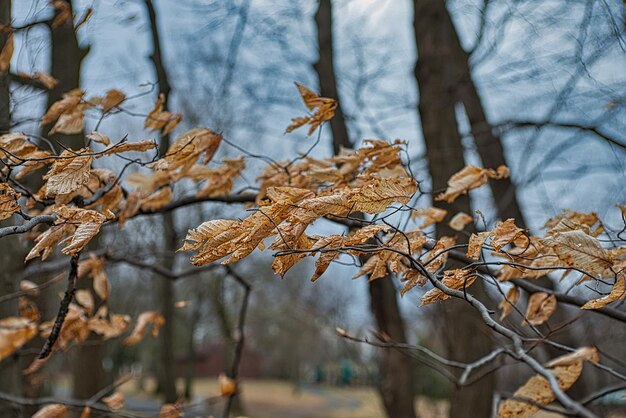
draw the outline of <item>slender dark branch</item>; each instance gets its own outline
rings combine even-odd
[[[205,271],[209,271],[223,266],[219,264],[210,264],[197,268],[193,268],[180,272],[176,272],[169,270],[158,264],[140,261],[138,259],[115,254],[105,253],[104,256],[105,259],[112,262],[123,263],[143,269],[149,270],[170,280],[177,280],[189,276],[198,274]]]
[[[595,126],[572,122],[545,121],[513,120],[510,120],[501,122],[494,127],[504,130],[508,130],[518,128],[538,128],[549,127],[570,129],[574,129],[589,132],[609,143],[617,146],[623,149],[626,149],[626,143],[623,142],[602,131],[597,127]]]
[[[59,336],[66,317],[69,310],[69,306],[74,296],[76,289],[75,285],[77,279],[79,254],[71,257],[70,264],[70,271],[68,277],[67,287],[63,298],[55,321],[51,331],[43,347],[38,356],[38,359],[44,359],[48,357],[52,351],[53,347]]]

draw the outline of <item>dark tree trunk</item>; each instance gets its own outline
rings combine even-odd
[[[414,403],[413,380],[411,364],[409,359],[396,350],[382,350],[380,359],[379,370],[381,375],[380,392],[387,415],[394,418],[415,418]],[[398,305],[397,294],[391,277],[386,277],[369,283],[370,303],[371,310],[377,324],[378,331],[386,335],[394,341],[402,343],[407,341],[403,322]],[[333,62],[333,47],[332,4],[331,0],[321,0],[315,17],[318,33],[319,60],[314,66],[320,82],[320,95],[338,99],[338,93],[335,70]],[[339,103],[335,115],[331,122],[331,127],[333,139],[333,148],[336,155],[342,147],[348,148],[352,146],[341,107]]]
[[[172,281],[163,277],[159,277],[159,302],[161,306],[161,312],[165,321],[160,333],[159,376],[158,389],[163,394],[165,403],[174,403],[177,399],[174,348],[174,286]],[[168,109],[169,96],[171,89],[166,68],[162,57],[161,44],[156,13],[152,0],[144,0],[150,24],[153,47],[151,58],[157,78],[159,93],[164,95],[164,110]],[[172,212],[168,212],[163,215],[163,235],[166,254],[173,254],[177,246],[177,239],[174,216]],[[165,155],[170,144],[169,135],[162,135],[159,150],[161,156]],[[174,266],[175,257],[165,257],[162,263],[164,268],[171,271]]]
[[[314,66],[319,79],[321,96],[333,98],[339,101],[336,109],[334,118],[330,121],[333,138],[333,146],[334,154],[338,154],[341,147],[351,148],[352,144],[349,138],[348,132],[343,112],[339,98],[333,59],[333,41],[332,18],[332,4],[331,0],[320,0],[318,10],[315,16],[318,35],[319,60]]]
[[[443,0],[415,0],[414,26],[418,58],[415,70],[420,95],[419,104],[419,111],[427,153],[433,192],[445,190],[448,178],[465,166],[464,155],[455,115],[456,91],[458,80],[458,70],[453,62],[456,53],[453,44],[458,41],[455,33],[450,31],[445,24],[449,17]],[[480,318],[472,307],[463,301],[453,300],[442,304],[444,334],[449,356],[454,360],[467,362],[474,361],[491,350],[492,344]],[[489,417],[494,384],[494,377],[492,373],[469,387],[453,389],[450,399],[450,417],[466,416],[470,410],[473,417]],[[471,213],[469,197],[465,195],[450,204],[443,202],[434,202],[435,206],[447,209],[449,218],[460,211]],[[437,236],[456,235],[455,231],[451,230],[445,221],[437,225]],[[481,283],[476,283],[471,290],[478,297],[485,296]],[[459,242],[467,241],[467,237],[459,236]]]
[[[82,62],[88,52],[88,48],[81,48],[79,45],[72,19],[70,19],[54,28],[50,27],[51,39],[51,59],[50,74],[59,81],[57,86],[48,92],[48,108],[55,102],[62,98],[62,95],[80,86],[80,75]],[[64,145],[73,149],[78,149],[84,147],[84,135],[82,133],[74,135],[54,134],[49,138],[60,141]],[[52,125],[48,125],[44,129],[43,135],[47,137]],[[71,2],[68,2],[71,8]]]

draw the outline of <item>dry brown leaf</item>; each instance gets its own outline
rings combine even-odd
[[[128,315],[112,314],[109,319],[106,319],[106,315],[99,315],[98,313],[88,321],[88,329],[100,335],[105,339],[116,338],[126,331],[130,322],[130,318]]]
[[[41,119],[40,126],[44,126],[55,121],[64,113],[73,111],[80,103],[85,92],[80,89],[74,89],[69,92],[64,94],[61,99],[51,105],[51,106],[46,113]]]
[[[557,301],[555,296],[544,292],[536,292],[529,297],[528,302],[527,310],[525,314],[525,319],[522,324],[522,326],[529,324],[536,326],[540,325],[547,321],[556,310],[557,306]]]
[[[388,178],[384,179],[374,178],[361,188],[348,192],[347,196],[351,204],[352,211],[372,214],[376,214],[385,211],[389,205],[395,202],[399,202],[403,204],[407,204],[417,189],[417,183],[411,178]]]
[[[6,318],[0,319],[0,361],[11,355],[13,353],[20,348],[37,334],[37,324],[27,318],[17,317],[8,317]]]
[[[68,406],[61,404],[52,404],[43,407],[36,412],[31,418],[65,418],[68,413]]]
[[[58,85],[59,81],[55,78],[44,72],[38,71],[31,75],[26,73],[20,72],[19,75],[22,78],[29,79],[41,83],[46,89],[51,90],[55,88]]]
[[[108,146],[110,143],[110,138],[107,136],[101,133],[95,131],[91,133],[86,135],[86,138],[90,140],[98,143],[103,144]]]
[[[103,404],[104,403],[112,409],[115,410],[123,409],[125,400],[124,394],[118,391],[117,391],[115,392],[109,396],[102,399]]]
[[[451,229],[458,231],[462,231],[466,226],[474,221],[473,217],[463,212],[457,212],[448,224]]]
[[[14,36],[12,32],[8,36],[2,49],[0,52],[0,73],[6,73],[9,71],[11,59],[14,51]]]
[[[162,315],[154,311],[148,311],[139,315],[135,327],[130,336],[123,341],[123,345],[135,345],[143,338],[149,325],[152,325],[152,334],[154,337],[158,336],[160,328],[165,322],[165,321]]]
[[[306,87],[298,83],[295,83],[300,93],[305,104],[309,110],[314,111],[310,116],[304,117],[293,118],[291,124],[286,128],[286,132],[291,132],[306,124],[310,125],[308,134],[309,136],[323,123],[333,118],[337,104],[334,99],[321,97]]]
[[[26,295],[34,297],[38,296],[40,293],[39,286],[35,283],[31,281],[27,280],[21,280],[19,284],[20,290],[26,294]]]
[[[10,218],[13,214],[21,209],[18,203],[18,200],[22,195],[13,189],[6,183],[0,183],[0,220],[4,220]]]
[[[89,406],[85,406],[82,411],[81,414],[80,418],[89,418],[91,414],[91,409]]]
[[[75,292],[75,299],[86,311],[90,316],[93,312],[95,304],[93,296],[89,290],[85,289],[80,289]]]
[[[84,114],[83,110],[79,105],[71,110],[63,113],[60,115],[57,121],[50,131],[49,134],[51,135],[57,133],[65,134],[69,135],[78,134],[82,132],[84,124]]]
[[[466,255],[469,259],[476,260],[480,259],[481,250],[487,238],[491,237],[491,232],[482,232],[475,234],[474,232],[470,237],[470,238]]]
[[[46,188],[46,196],[66,195],[79,189],[90,180],[90,171],[93,158],[89,150],[85,148],[77,151],[73,151],[67,150],[61,153],[60,158],[55,160],[50,169],[42,178],[47,179]]]
[[[594,299],[587,302],[580,309],[598,309],[603,307],[611,303],[619,300],[623,300],[626,296],[626,274],[623,272],[621,272],[615,282],[610,293],[607,295],[600,298]]]
[[[62,224],[58,225],[55,225],[50,228],[38,236],[35,240],[36,244],[26,256],[25,261],[28,261],[41,255],[42,261],[44,261],[54,251],[54,247],[65,235],[73,233],[76,227],[71,224]]]
[[[223,372],[218,376],[218,380],[219,392],[220,396],[231,396],[237,393],[237,385],[235,380],[227,376]]]
[[[506,318],[512,311],[515,305],[519,299],[520,293],[519,289],[515,286],[512,286],[507,292],[506,296],[502,300],[498,306],[498,307],[502,312],[500,317],[500,321]]]
[[[136,142],[131,142],[125,141],[109,146],[101,152],[97,154],[96,158],[100,158],[104,156],[109,155],[132,151],[141,152],[156,148],[157,146],[156,142],[150,139]]]
[[[524,236],[523,230],[515,225],[514,219],[510,218],[503,222],[498,222],[495,229],[491,234],[492,239],[491,242],[491,246],[497,251],[503,247],[507,245]]]
[[[519,398],[531,400],[538,405],[532,403],[510,399],[503,402],[500,406],[498,413],[498,418],[529,418],[534,416],[540,409],[539,405],[548,405],[553,402],[556,398],[547,379],[539,374],[535,374],[521,387],[515,391],[514,396]],[[598,362],[598,357],[597,350],[592,347],[583,347],[575,352],[552,360],[547,366],[556,379],[561,390],[565,391],[571,387],[579,378],[583,368],[584,361]]]
[[[149,167],[158,170],[171,171],[178,169],[182,178],[195,164],[202,155],[204,155],[202,161],[205,165],[213,158],[222,140],[222,136],[207,128],[196,128],[185,132],[177,137],[169,147],[165,156],[157,161],[148,165]]]
[[[177,404],[165,404],[161,407],[160,411],[159,418],[179,418],[183,417],[183,412],[181,406]]]
[[[54,18],[50,28],[54,29],[66,23],[67,22],[71,22],[73,17],[71,7],[67,0],[52,0],[50,3],[56,10]]]
[[[171,112],[163,111],[163,108],[165,100],[165,96],[161,93],[158,98],[153,109],[146,118],[144,126],[146,129],[163,130],[163,134],[166,135],[182,120],[182,114],[174,114]]]
[[[123,102],[127,96],[122,92],[116,89],[112,89],[107,92],[102,100],[101,104],[103,109],[102,108],[103,113],[106,113]]]
[[[597,239],[580,230],[569,231],[559,232],[543,240],[544,244],[552,248],[554,252],[566,265],[580,269],[592,275],[600,276],[613,266],[608,254]]]
[[[476,278],[476,276],[472,270],[454,269],[456,270],[449,270],[444,272],[444,277],[441,281],[442,284],[450,289],[459,290],[465,289],[472,285]],[[438,288],[433,288],[424,294],[421,299],[422,306],[434,303],[441,300],[441,301],[449,299],[451,297]]]
[[[443,220],[447,214],[447,211],[443,209],[434,207],[424,208],[416,209],[411,212],[411,218],[415,219],[419,217],[423,217],[424,221],[420,227],[421,228],[427,228],[427,227]]]
[[[165,187],[145,198],[141,200],[141,210],[147,212],[153,212],[158,210],[172,201],[173,197],[172,191],[170,187]]]
[[[474,166],[467,166],[452,176],[448,181],[448,185],[447,190],[436,197],[435,200],[439,201],[444,200],[449,203],[453,202],[461,195],[466,193],[471,190],[486,184],[489,178],[496,179],[500,179],[508,177],[509,173],[507,168],[501,164],[496,170],[483,168]]]

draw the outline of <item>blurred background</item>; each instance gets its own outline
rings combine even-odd
[[[321,143],[311,152],[314,157],[330,157],[340,146],[357,147],[367,138],[407,140],[407,158],[422,190],[440,190],[442,179],[467,163],[492,168],[504,163],[511,169],[510,182],[471,192],[471,208],[481,210],[481,229],[510,216],[536,234],[547,220],[565,209],[597,213],[609,228],[621,229],[622,220],[616,205],[626,198],[626,38],[624,2],[617,0],[415,0],[182,0],[174,2],[163,0],[0,0],[0,24],[13,27],[15,48],[9,72],[2,75],[0,130],[47,136],[38,123],[47,108],[69,90],[79,87],[92,97],[117,88],[132,98],[126,110],[103,120],[88,117],[85,132],[98,129],[117,141],[127,135],[132,141],[155,137],[143,129],[143,121],[160,91],[166,95],[168,108],[184,116],[173,135],[201,125],[222,133],[229,143],[221,146],[214,161],[246,154],[246,168],[233,192],[255,191],[255,181],[269,158],[281,161],[307,151],[315,139],[299,131],[285,136],[285,127],[305,110],[293,82],[299,82],[341,103],[336,119],[321,130]],[[282,279],[271,272],[272,254],[267,249],[234,266],[252,286],[245,329],[246,339],[240,371],[243,381],[235,412],[252,417],[403,417],[411,414],[393,408],[400,398],[416,396],[418,416],[457,416],[449,408],[470,408],[482,382],[465,398],[418,354],[402,354],[339,338],[334,329],[338,326],[356,336],[380,329],[397,339],[448,353],[461,360],[478,358],[466,342],[475,331],[456,327],[435,305],[419,309],[420,288],[400,297],[392,277],[377,289],[364,278],[352,279],[359,267],[341,257],[321,279],[311,284],[312,260],[305,260]],[[124,385],[128,407],[151,412],[163,402],[188,401],[190,416],[220,413],[216,377],[230,365],[243,291],[237,283],[218,273],[204,272],[174,281],[120,262],[105,267],[111,282],[110,311],[134,315],[147,310],[158,310],[168,321],[158,338],[149,337],[134,347],[122,347],[118,340],[92,341],[56,357],[36,376],[24,377],[19,373],[42,341],[32,341],[13,361],[0,364],[0,391],[29,397],[46,396],[87,399],[122,375],[131,372],[134,377]],[[170,220],[151,216],[129,221],[121,231],[114,227],[103,230],[97,246],[176,271],[191,269],[187,255],[170,251],[180,246],[187,230],[209,219],[244,217],[247,213],[241,205],[207,202],[178,210]],[[576,320],[558,338],[596,344],[620,362],[626,342],[624,330],[596,317]],[[0,240],[2,295],[14,292],[18,277],[41,283],[53,276],[24,266],[19,255],[28,245],[17,238]],[[511,392],[530,375],[527,369],[502,366],[486,384]],[[46,318],[55,316],[60,284],[39,301]],[[60,82],[51,90],[22,75],[45,71]],[[176,186],[175,197],[193,194],[197,186],[190,182]],[[592,374],[579,383],[588,387],[609,384]],[[315,224],[318,234],[336,230],[336,225]],[[430,195],[425,192],[414,205],[430,206]],[[76,17],[55,25],[62,12]],[[3,317],[14,308],[0,303]],[[383,309],[374,301],[390,298]],[[71,146],[72,137],[59,138]]]

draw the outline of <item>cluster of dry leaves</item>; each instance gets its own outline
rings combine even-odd
[[[511,219],[500,222],[491,230],[472,233],[465,255],[468,262],[464,268],[445,270],[447,259],[456,247],[456,238],[450,235],[433,241],[428,228],[444,220],[448,213],[439,207],[417,208],[409,206],[419,187],[401,157],[405,143],[401,141],[366,140],[360,149],[343,151],[337,156],[320,159],[305,155],[293,160],[269,164],[258,177],[259,191],[250,214],[244,219],[213,219],[189,231],[180,251],[194,251],[190,261],[198,267],[225,258],[224,264],[238,261],[267,245],[277,253],[272,268],[281,276],[307,256],[318,256],[312,280],[317,280],[340,255],[368,257],[355,277],[366,275],[374,281],[393,273],[404,283],[402,294],[438,279],[447,289],[467,290],[478,277],[472,261],[488,259],[505,260],[497,275],[499,280],[534,279],[554,271],[583,273],[580,281],[594,280],[613,284],[610,293],[586,303],[582,309],[597,309],[626,297],[625,280],[626,252],[624,247],[606,248],[598,238],[604,228],[596,215],[568,211],[546,223],[544,237],[531,236]],[[160,158],[136,159],[157,147],[153,140],[112,142],[103,132],[86,134],[87,146],[77,150],[66,149],[58,155],[33,143],[25,134],[13,133],[0,136],[1,173],[6,182],[0,182],[0,220],[20,214],[26,219],[41,215],[52,215],[53,223],[46,229],[40,225],[25,235],[35,243],[25,259],[48,258],[59,245],[63,254],[78,256],[106,223],[117,223],[121,228],[127,220],[143,213],[165,210],[174,199],[173,186],[183,180],[199,183],[197,198],[227,196],[246,165],[243,158],[227,159],[214,168],[208,167],[223,140],[221,135],[203,127],[180,134]],[[93,282],[92,289],[77,291],[54,349],[64,350],[85,340],[92,332],[106,339],[118,337],[127,331],[130,317],[108,312],[109,286],[103,258],[93,256],[79,261],[78,278],[89,277]],[[85,110],[96,108],[103,115],[120,109],[127,97],[119,90],[110,90],[105,96],[86,99],[83,91],[76,89],[51,106],[40,122],[52,126],[51,132],[73,134],[84,131]],[[8,357],[36,335],[47,336],[53,321],[42,321],[34,300],[39,286],[23,280],[19,316],[0,319],[0,360]],[[492,169],[468,166],[450,178],[447,189],[434,200],[450,202],[491,180],[509,176],[505,166]],[[309,136],[335,113],[336,102],[297,85],[306,106],[313,112],[310,116],[294,119],[287,132],[309,124]],[[573,355],[553,360],[548,366],[564,389],[569,388],[579,375],[584,361],[598,359],[594,350],[586,348]],[[554,295],[541,292],[529,295],[524,322],[536,327],[548,320],[558,306]],[[145,127],[168,134],[180,121],[182,116],[164,110],[161,96],[145,120]],[[535,376],[515,394],[545,405],[555,399],[544,377]],[[138,317],[135,328],[123,344],[138,343],[151,326],[155,336],[164,320],[157,312],[145,312]],[[145,168],[122,177],[109,169],[92,167],[95,159],[118,157],[141,165]],[[349,234],[311,235],[308,227],[321,218],[352,226]],[[527,416],[533,404],[510,400],[502,404],[501,417]],[[398,211],[409,211],[416,227],[410,230],[400,230],[384,220]],[[463,212],[451,215],[449,226],[456,231],[473,231],[474,217]],[[501,302],[502,322],[519,301],[520,290],[513,284]],[[45,169],[38,192],[28,193],[16,180]],[[420,298],[425,305],[448,299],[449,295],[435,286]],[[64,416],[64,405],[52,405],[42,409],[61,413],[43,412],[41,417]],[[374,215],[368,222],[363,214]],[[29,371],[42,366],[34,364]]]

